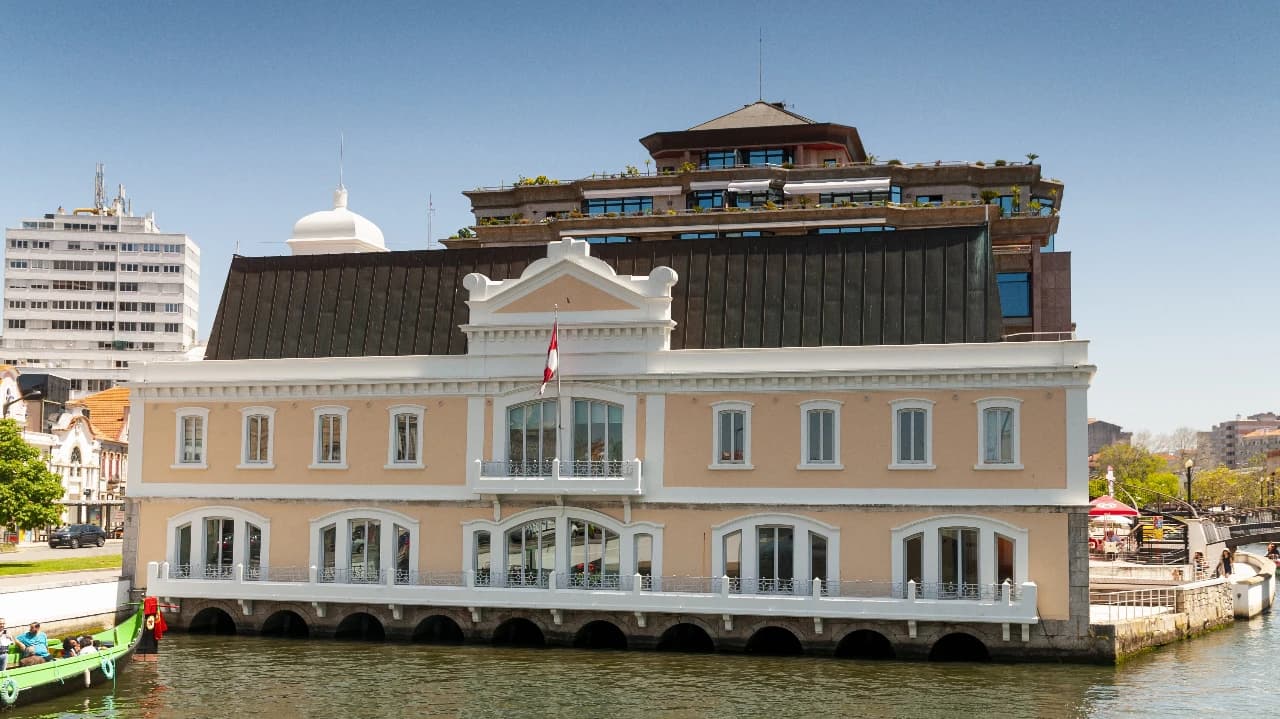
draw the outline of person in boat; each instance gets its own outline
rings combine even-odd
[[[80,638],[78,643],[80,647],[79,654],[81,656],[98,652],[97,644],[97,640],[92,639],[90,636],[86,635]]]
[[[79,655],[79,641],[73,637],[67,637],[62,640],[62,658],[67,659],[73,658]]]
[[[6,671],[9,657],[10,648],[13,643],[13,639],[8,633],[6,627],[6,620],[0,617],[0,672]]]
[[[48,642],[46,634],[40,630],[40,622],[32,622],[27,632],[19,635],[15,639],[22,657],[20,661],[20,666],[28,666],[43,663],[52,659],[48,649]]]
[[[1266,552],[1266,558],[1275,561],[1280,559],[1280,549],[1278,549],[1276,543],[1273,542],[1268,544]]]

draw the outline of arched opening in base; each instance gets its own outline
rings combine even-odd
[[[886,660],[895,658],[895,652],[889,640],[883,635],[878,632],[870,630],[856,630],[845,636],[836,647],[835,654],[836,658],[851,659],[876,660]]]
[[[496,646],[523,647],[545,647],[545,638],[541,630],[532,621],[522,618],[513,618],[502,623],[495,631],[492,638],[492,644]]]
[[[209,607],[198,612],[188,625],[188,632],[192,634],[231,635],[236,634],[237,630],[235,622],[227,612],[219,608]]]
[[[574,648],[625,650],[628,644],[626,636],[619,627],[608,621],[599,620],[588,623],[577,632],[574,641]]]
[[[304,639],[309,637],[309,627],[301,615],[289,610],[280,610],[269,616],[262,626],[261,635],[265,637],[284,638],[293,638]]]
[[[458,623],[451,618],[443,615],[433,615],[421,621],[414,630],[411,641],[418,643],[437,644],[461,644],[464,640],[464,634]]]
[[[943,637],[934,644],[929,655],[929,660],[939,662],[985,662],[990,661],[990,656],[987,648],[983,642],[970,634],[962,633],[953,633]]]
[[[768,626],[756,631],[747,642],[746,653],[773,656],[794,656],[803,654],[803,648],[798,638],[789,630],[774,626]]]
[[[679,623],[667,629],[661,636],[656,647],[656,651],[691,653],[710,653],[715,651],[714,641],[702,627],[688,623]]]
[[[379,642],[385,640],[385,632],[381,622],[370,614],[358,612],[344,618],[335,631],[335,639],[342,640],[375,641]]]

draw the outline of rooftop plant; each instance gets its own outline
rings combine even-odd
[[[995,166],[1000,167],[1006,166],[1008,164],[1006,160],[1002,159],[997,159],[993,162]]]
[[[544,175],[540,175],[533,178],[522,176],[521,175],[515,185],[520,186],[551,185],[559,185],[559,180],[548,177]]]

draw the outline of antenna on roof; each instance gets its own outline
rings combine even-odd
[[[761,26],[759,29],[758,48],[758,101],[763,101],[763,30]]]
[[[100,212],[105,209],[104,169],[103,163],[96,163],[95,184],[94,207]]]
[[[428,199],[427,221],[428,225],[427,232],[428,236],[427,241],[427,248],[430,249],[433,239],[433,219],[435,212],[432,196],[430,193]]]
[[[344,184],[344,133],[340,129],[339,158],[339,189],[345,189]]]

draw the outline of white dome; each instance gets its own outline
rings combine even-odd
[[[292,236],[287,243],[295,255],[387,251],[382,231],[372,221],[347,209],[347,190],[341,187],[334,192],[334,209],[309,213],[294,224]]]

